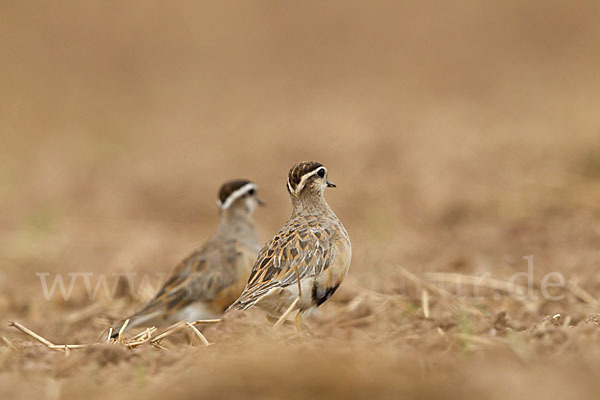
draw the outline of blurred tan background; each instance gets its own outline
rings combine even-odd
[[[447,249],[443,239],[450,232],[451,246],[477,239],[503,246],[482,225],[510,230],[510,220],[525,222],[539,218],[544,240],[562,240],[550,226],[559,214],[578,215],[584,223],[598,217],[598,180],[600,168],[600,30],[598,6],[590,2],[394,2],[126,2],[118,5],[102,1],[46,3],[8,2],[2,3],[0,84],[2,140],[0,170],[3,276],[39,270],[167,270],[214,227],[216,190],[222,181],[236,176],[255,179],[270,207],[256,215],[266,239],[288,216],[288,201],[284,186],[288,168],[296,161],[313,158],[326,164],[339,188],[327,196],[346,224],[355,242],[354,274],[382,263],[397,263],[412,267],[434,264]],[[536,250],[534,243],[523,243],[522,248],[497,251],[497,256],[519,258]],[[451,230],[465,227],[470,231],[457,234]]]
[[[540,272],[559,271],[594,294],[600,287],[600,6],[594,1],[304,1],[136,1],[32,2],[3,0],[0,9],[0,315],[28,322],[38,328],[51,326],[55,334],[87,338],[94,333],[75,334],[61,323],[68,313],[89,305],[81,287],[72,302],[44,302],[36,272],[164,273],[208,236],[216,224],[215,192],[224,180],[244,176],[257,182],[268,207],[255,214],[264,240],[274,233],[290,214],[285,182],[290,165],[309,158],[326,164],[337,187],[326,196],[348,229],[354,244],[354,258],[345,290],[401,291],[397,278],[397,264],[414,271],[487,272],[502,280],[527,267],[522,257],[533,253]],[[523,312],[524,323],[533,323],[548,313],[571,310],[565,301]],[[41,321],[44,313],[55,313],[51,321]],[[138,306],[127,299],[128,310]]]

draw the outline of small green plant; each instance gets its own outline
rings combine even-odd
[[[140,388],[146,386],[147,382],[147,371],[146,366],[140,363],[136,363],[134,370],[135,372],[136,382]]]
[[[457,316],[457,325],[460,333],[467,334],[472,334],[473,330],[473,326],[472,315],[466,312],[460,312]]]

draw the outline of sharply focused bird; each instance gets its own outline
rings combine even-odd
[[[262,248],[255,263],[243,293],[229,308],[244,310],[254,306],[266,311],[268,320],[275,321],[297,308],[296,323],[299,330],[302,316],[311,313],[332,296],[347,274],[351,259],[351,244],[347,231],[324,199],[325,188],[337,186],[328,180],[328,170],[319,162],[301,162],[291,168],[288,175],[287,188],[292,202],[292,214],[281,230]]]

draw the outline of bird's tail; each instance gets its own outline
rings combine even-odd
[[[142,310],[121,321],[112,328],[112,332],[110,338],[114,339],[118,338],[119,334],[123,334],[127,329],[139,326],[144,324],[156,318],[158,312],[152,312],[148,313],[144,312],[146,310]]]

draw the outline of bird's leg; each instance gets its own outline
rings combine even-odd
[[[279,327],[285,320],[289,314],[293,311],[294,308],[300,300],[302,295],[301,283],[299,271],[297,267],[297,266],[294,267],[297,278],[298,290],[299,290],[298,295],[298,296],[281,316],[274,325],[273,328],[275,329]]]
[[[299,310],[297,314],[296,315],[295,322],[297,334],[299,336],[302,330],[302,318]],[[297,277],[298,292],[298,296],[297,300],[299,301],[302,297],[302,293],[301,282],[299,271],[297,266],[298,265],[294,266]]]
[[[311,331],[310,326],[304,323],[304,319],[301,313],[301,311],[298,311],[297,316],[296,314],[295,323],[298,337],[302,334],[307,334],[310,336],[314,336],[314,333]]]
[[[297,335],[300,335],[302,331],[303,327],[301,314],[299,310],[297,314],[296,313],[295,323],[296,327]]]
[[[301,281],[299,271],[297,266],[298,265],[294,266],[297,277],[298,291],[299,289],[298,296],[300,299],[302,296]]]

